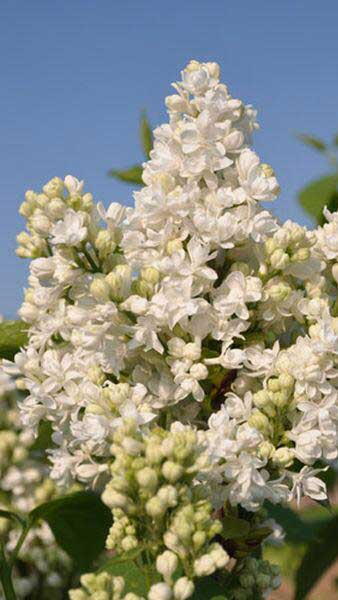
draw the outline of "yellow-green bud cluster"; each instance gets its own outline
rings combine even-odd
[[[171,585],[173,575],[179,564],[187,576],[202,576],[225,566],[229,558],[221,546],[212,542],[215,536],[221,532],[222,528],[220,521],[214,518],[212,505],[205,497],[203,486],[191,485],[194,477],[205,462],[202,447],[194,430],[186,428],[178,431],[168,431],[158,428],[147,434],[138,432],[134,423],[130,421],[125,423],[114,435],[114,443],[112,449],[115,459],[111,467],[112,478],[106,487],[102,497],[104,502],[112,509],[114,522],[107,539],[107,548],[114,550],[119,554],[137,548],[146,549],[154,559],[158,571],[163,577],[166,584]]]
[[[314,240],[306,229],[294,223],[287,221],[282,227],[278,229],[274,235],[265,242],[265,250],[268,264],[272,270],[283,270],[288,267],[291,263],[302,262],[309,259],[310,255],[310,248],[313,244]]]
[[[47,240],[53,226],[57,221],[63,218],[67,209],[88,213],[92,210],[93,204],[93,199],[90,193],[82,194],[82,188],[83,184],[71,176],[67,176],[64,181],[57,177],[50,180],[43,188],[43,193],[36,193],[31,190],[27,191],[25,195],[25,200],[21,205],[19,210],[20,214],[26,218],[28,233],[24,231],[20,233],[17,237],[18,246],[17,251],[18,256],[25,258],[36,258],[48,255],[48,249]]]
[[[80,579],[81,588],[74,589],[69,591],[69,596],[70,600],[145,600],[140,596],[131,592],[124,594],[125,584],[123,577],[119,576],[115,577],[106,572],[95,574],[94,573],[82,575]]]
[[[134,293],[146,298],[151,298],[155,292],[156,286],[160,279],[160,273],[156,268],[152,267],[148,267],[141,270],[139,278],[133,283],[133,291]]]
[[[117,302],[121,302],[129,296],[132,280],[132,272],[130,266],[123,264],[119,264],[112,269],[109,274],[105,275],[101,274],[96,274],[90,286],[90,291],[97,301],[106,302],[110,300]]]
[[[279,409],[287,409],[293,401],[294,379],[286,373],[284,373],[276,377],[272,377],[268,380],[265,388],[256,392],[253,396],[253,402],[256,407],[269,417],[274,417]]]
[[[278,376],[270,378],[267,382],[265,388],[258,391],[253,394],[253,402],[256,408],[252,413],[249,420],[249,424],[262,432],[267,439],[261,443],[259,450],[260,457],[267,460],[271,460],[274,466],[280,468],[287,468],[294,462],[294,452],[285,445],[288,441],[287,434],[283,427],[288,411],[293,409],[294,379],[288,373],[283,373]]]

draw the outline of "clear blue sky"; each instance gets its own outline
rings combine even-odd
[[[139,110],[145,107],[153,124],[158,124],[165,119],[163,101],[179,71],[190,58],[216,61],[221,64],[224,79],[233,94],[255,105],[259,110],[260,131],[255,137],[255,146],[264,161],[274,165],[283,191],[273,210],[283,219],[290,217],[307,223],[295,200],[297,192],[305,182],[326,171],[325,160],[295,140],[296,131],[312,132],[325,137],[338,130],[338,87],[337,68],[338,46],[338,1],[288,1],[170,0],[0,0],[0,56],[1,70],[0,119],[1,249],[0,272],[1,290],[0,313],[13,317],[20,304],[26,279],[26,262],[14,257],[15,235],[23,226],[17,210],[27,188],[37,189],[51,177],[70,173],[84,179],[98,201],[132,203],[132,189],[107,178],[106,171],[110,166],[123,167],[141,159],[137,133]]]

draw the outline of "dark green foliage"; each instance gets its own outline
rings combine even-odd
[[[0,358],[11,360],[13,360],[16,353],[27,343],[28,339],[27,335],[28,325],[21,321],[5,321],[0,323]]]
[[[338,515],[326,522],[317,532],[316,538],[310,543],[301,563],[296,575],[296,589],[295,600],[303,600],[315,584],[325,572],[333,563],[338,557]]]
[[[126,169],[116,169],[114,168],[108,171],[108,175],[120,181],[135,185],[143,185],[142,175],[143,169],[142,165],[138,164]],[[146,160],[148,160],[153,146],[153,137],[151,127],[145,112],[142,112],[140,119],[139,131],[141,146]]]
[[[338,209],[338,190],[337,186],[338,182],[338,175],[332,175],[326,176],[311,183],[302,189],[299,194],[299,201],[305,211],[321,225],[325,222],[325,218],[322,213],[325,206],[332,212]]]
[[[84,491],[71,494],[40,505],[30,513],[30,519],[34,522],[40,519],[46,520],[52,530],[57,542],[69,555],[73,560],[76,566],[82,571],[89,569],[94,561],[104,549],[105,541],[112,523],[111,511],[104,505],[98,496],[93,493]]]

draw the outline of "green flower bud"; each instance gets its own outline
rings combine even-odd
[[[139,485],[144,488],[148,490],[155,490],[158,484],[158,478],[157,474],[155,470],[149,467],[145,467],[136,474],[136,478]]]
[[[267,434],[270,432],[270,425],[269,420],[266,415],[265,415],[261,412],[257,410],[251,414],[251,415],[248,421],[249,425]]]
[[[90,285],[90,292],[94,297],[94,298],[100,302],[105,302],[109,300],[110,294],[110,287],[106,281],[103,275],[100,274],[95,276],[95,277]]]
[[[168,507],[169,506],[158,497],[156,496],[147,501],[147,502],[145,506],[145,509],[148,515],[154,519],[157,519],[162,517],[166,511]]]
[[[287,253],[286,253],[281,249],[276,249],[270,257],[270,263],[273,269],[279,269],[277,270],[283,269],[289,264],[290,260],[290,259]]]
[[[182,466],[172,461],[167,461],[163,464],[162,469],[162,473],[163,475],[169,482],[174,483],[180,479],[183,475],[184,474],[184,470]]]
[[[292,450],[292,449],[285,447],[281,447],[274,451],[274,452],[272,456],[272,460],[275,465],[284,468],[291,466],[294,460],[294,454]]]
[[[156,562],[156,569],[163,577],[166,582],[170,582],[173,574],[178,566],[178,559],[176,555],[171,550],[167,550],[157,557]]]

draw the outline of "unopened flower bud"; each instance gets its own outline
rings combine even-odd
[[[212,558],[218,570],[222,568],[229,562],[230,558],[228,554],[220,544],[216,543],[214,543],[210,555]]]
[[[53,198],[49,203],[47,207],[47,212],[49,217],[55,221],[63,218],[66,208],[66,204],[59,198]]]
[[[170,582],[172,576],[178,566],[178,559],[176,555],[171,551],[167,550],[157,557],[156,562],[156,568],[158,572],[162,575],[165,580]]]
[[[267,290],[268,296],[275,302],[281,302],[285,300],[289,296],[291,292],[291,288],[290,286],[282,282],[275,285],[270,286]]]
[[[196,531],[193,535],[192,539],[193,543],[195,549],[198,550],[205,544],[206,540],[206,535],[204,531]]]
[[[100,230],[96,237],[95,242],[95,246],[99,252],[101,257],[104,257],[111,253],[115,250],[116,245],[112,237],[111,233],[107,230]]]
[[[43,213],[41,212],[35,211],[34,215],[32,217],[31,221],[31,225],[35,232],[41,235],[47,235],[49,232],[51,228],[52,224],[48,217]]]
[[[231,266],[230,271],[239,271],[243,273],[243,275],[247,276],[250,275],[250,268],[248,264],[243,262],[234,262]]]
[[[156,285],[158,283],[160,275],[158,270],[156,268],[152,267],[148,267],[141,270],[141,276],[143,280],[152,285]]]
[[[171,600],[172,598],[172,592],[170,586],[165,583],[159,583],[152,585],[149,591],[148,596],[148,600]]]
[[[201,356],[201,346],[199,343],[191,342],[187,344],[186,344],[183,350],[183,357],[189,360],[194,361],[198,360]]]
[[[165,103],[167,108],[169,112],[181,112],[183,113],[186,109],[187,104],[185,100],[180,96],[178,94],[174,94],[174,95],[167,96],[165,99]]]
[[[288,389],[293,387],[294,383],[294,378],[290,375],[287,373],[283,373],[279,376],[279,380],[281,387],[282,388],[286,388]]]
[[[287,391],[286,390],[282,390],[272,394],[271,398],[272,402],[276,407],[281,408],[285,407],[289,402],[289,395]]]
[[[274,177],[275,175],[273,168],[269,164],[265,163],[261,163],[261,169],[263,173],[266,178]]]
[[[102,495],[102,499],[105,504],[111,508],[125,508],[128,502],[128,497],[120,493],[113,489],[111,485],[107,485]]]
[[[277,269],[283,269],[288,265],[290,260],[288,254],[286,253],[281,249],[278,249],[274,251],[270,257],[270,261],[272,268]]]
[[[166,486],[162,486],[157,493],[157,496],[161,501],[163,503],[168,507],[175,507],[177,504],[177,490],[172,485],[168,485]]]
[[[258,450],[258,454],[261,459],[265,459],[268,460],[271,456],[275,449],[274,445],[270,442],[268,441],[264,441],[259,445]]]
[[[126,299],[130,292],[131,284],[131,278],[132,274],[131,267],[128,265],[121,264],[116,266],[111,273],[108,274],[105,279],[110,288],[112,297],[115,301],[120,302]]]
[[[270,403],[270,398],[269,393],[265,390],[260,390],[254,394],[253,395],[253,404],[259,408],[263,408],[268,404]]]
[[[142,443],[129,436],[125,436],[122,442],[122,446],[125,451],[131,456],[135,456],[139,455],[142,449]]]
[[[146,489],[150,490],[154,490],[157,486],[158,482],[158,478],[155,470],[149,467],[145,467],[139,471],[136,475],[137,482],[138,482],[140,486]]]
[[[284,468],[291,466],[294,460],[294,455],[293,451],[289,448],[285,447],[281,447],[274,451],[272,456],[272,460],[275,465]]]
[[[210,575],[216,570],[216,567],[212,558],[209,554],[207,554],[203,555],[194,561],[194,571],[196,576],[198,577],[202,577]]]
[[[89,367],[87,372],[87,376],[90,381],[97,385],[101,385],[105,382],[106,377],[104,373],[101,368],[97,365],[92,365],[94,366]]]
[[[58,177],[54,177],[48,182],[43,187],[43,192],[50,198],[56,197],[61,195],[63,191],[64,187],[64,184],[62,180]]]
[[[148,515],[154,519],[156,519],[162,517],[168,507],[166,503],[162,501],[159,497],[156,496],[147,501],[147,502],[145,506],[146,511]]]
[[[309,259],[310,255],[310,251],[309,248],[301,248],[295,252],[292,256],[291,258],[292,262],[304,261]]]
[[[239,577],[239,581],[242,587],[245,588],[249,589],[254,587],[255,583],[255,579],[252,574],[245,573]]]
[[[90,291],[96,300],[100,302],[105,302],[109,300],[110,288],[103,275],[97,275],[93,280],[90,285]]]
[[[174,239],[167,242],[167,251],[170,256],[176,252],[177,252],[183,249],[183,245],[181,240],[179,239]]]
[[[193,582],[186,577],[180,577],[176,582],[174,586],[174,596],[175,600],[186,600],[191,597],[194,591],[194,586]]]
[[[196,363],[190,368],[190,373],[194,378],[199,380],[207,378],[208,374],[208,368],[202,363]]]
[[[172,483],[174,483],[180,479],[184,473],[184,470],[182,466],[172,461],[167,461],[163,464],[162,469],[162,473],[167,480]]]
[[[253,412],[250,417],[248,421],[249,425],[263,432],[264,433],[268,433],[270,429],[269,418],[261,412],[257,410],[257,411]]]

